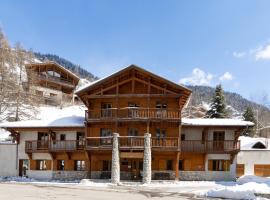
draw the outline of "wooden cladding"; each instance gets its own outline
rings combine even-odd
[[[86,121],[96,120],[100,121],[101,120],[109,120],[116,119],[129,120],[136,119],[134,120],[142,119],[140,120],[149,119],[154,119],[175,120],[180,120],[181,116],[181,111],[176,109],[171,110],[167,109],[147,108],[131,107],[127,107],[125,108],[112,108],[108,109],[92,110],[86,110],[85,113],[85,117]]]
[[[187,152],[194,153],[234,153],[240,151],[240,141],[229,140],[221,141],[206,141],[186,140],[180,142],[178,137],[151,137],[151,145],[153,150],[167,150]],[[106,137],[89,137],[84,140],[70,140],[38,141],[26,141],[25,148],[26,153],[41,152],[69,152],[89,150],[112,150],[112,139],[111,135]],[[119,136],[119,148],[122,150],[128,150],[133,149],[144,150],[144,137],[140,136]]]

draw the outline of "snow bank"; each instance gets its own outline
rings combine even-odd
[[[252,175],[247,175],[240,177],[237,181],[238,184],[244,184],[253,182],[254,183],[264,183],[269,185],[270,187],[270,178],[264,177],[260,177]]]
[[[242,191],[236,190],[236,189],[232,187],[232,188],[215,189],[209,190],[206,194],[207,197],[223,198],[230,199],[245,199],[247,200],[256,199],[256,197],[253,192],[244,190]]]
[[[79,184],[81,186],[85,186],[100,187],[106,187],[112,185],[108,180],[95,180],[95,181],[88,179],[82,179]]]

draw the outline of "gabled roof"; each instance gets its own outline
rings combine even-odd
[[[35,63],[29,63],[24,66],[29,67],[35,67],[40,66],[53,65],[60,69],[61,70],[67,73],[72,77],[78,82],[80,79],[80,77],[79,77],[74,73],[62,66],[56,62],[52,61],[47,61],[49,62]]]
[[[151,78],[155,83],[150,83],[152,84],[156,84],[158,82],[167,86],[167,90],[174,90],[174,93],[178,93],[181,97],[179,101],[179,104],[183,107],[187,102],[189,98],[192,91],[186,87],[183,86],[175,83],[169,80],[157,75],[142,68],[136,65],[132,64],[106,77],[93,82],[81,88],[74,92],[81,98],[82,100],[84,95],[85,95],[92,90],[93,90],[98,87],[102,86],[102,84],[105,84],[114,79],[115,79],[125,73],[131,71],[136,71],[147,76],[151,77]]]
[[[81,88],[74,93],[78,94],[82,93],[90,89],[95,86],[104,82],[105,82],[111,78],[121,74],[125,72],[130,70],[135,69],[142,72],[146,73],[151,76],[155,78],[159,79],[179,89],[184,90],[190,93],[192,92],[191,90],[186,87],[175,83],[171,81],[153,73],[142,68],[136,65],[132,64],[128,66],[108,76],[98,80],[90,83],[85,86],[86,87]]]

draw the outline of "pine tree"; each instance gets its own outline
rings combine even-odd
[[[243,117],[245,121],[249,121],[254,123],[255,124],[256,124],[256,120],[254,114],[254,113],[251,107],[247,107],[244,113],[243,112]],[[249,127],[247,131],[242,134],[246,136],[250,136],[254,135],[255,131],[253,127]]]
[[[227,116],[225,101],[225,100],[222,87],[220,84],[216,86],[215,93],[214,97],[213,97],[211,105],[210,110],[207,111],[206,116],[208,118],[226,118]]]

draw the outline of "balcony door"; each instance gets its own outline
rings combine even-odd
[[[112,140],[111,135],[112,137],[112,133],[111,129],[101,128],[100,131],[100,137],[104,137],[100,139],[100,141],[101,145],[110,145],[112,144]]]
[[[157,118],[166,118],[167,114],[167,103],[165,102],[157,101],[156,104],[156,112],[157,110],[156,114]]]
[[[157,145],[160,146],[166,146],[166,129],[162,129],[158,128],[156,130],[156,137]]]
[[[138,118],[139,116],[139,109],[138,111],[139,106],[138,104],[131,102],[129,102],[128,105],[128,117],[131,118]]]
[[[224,148],[225,132],[223,131],[215,131],[213,134],[213,146],[214,150],[219,151],[223,151],[224,149]]]
[[[85,134],[84,132],[77,132],[76,138],[77,142],[77,149],[83,149],[84,148],[84,144]]]
[[[129,128],[128,131],[128,136],[130,136],[128,139],[128,145],[130,146],[137,145],[137,144],[139,141],[139,139],[134,137],[138,136],[138,129],[134,128]]]
[[[104,118],[108,118],[112,117],[112,103],[101,103],[101,117]]]
[[[38,132],[38,137],[37,148],[40,149],[47,149],[48,147],[49,136],[47,132]]]

